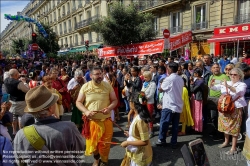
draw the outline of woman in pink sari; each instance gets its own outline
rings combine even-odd
[[[198,132],[202,132],[203,130],[203,119],[202,114],[203,100],[204,82],[202,77],[202,72],[200,69],[196,69],[194,72],[194,78],[190,78],[190,91],[192,94],[191,103],[191,107],[192,115],[194,123],[194,130]]]
[[[64,109],[65,112],[70,112],[71,110],[71,98],[69,93],[67,89],[67,85],[62,80],[58,78],[58,74],[59,74],[57,69],[55,68],[54,67],[51,71],[50,76],[53,78],[52,87],[58,91],[59,91],[59,92],[62,96],[62,102]]]

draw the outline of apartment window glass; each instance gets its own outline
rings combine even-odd
[[[68,40],[66,36],[65,38],[65,42],[66,46],[68,44]]]
[[[239,9],[240,7],[239,12],[239,16],[238,20],[241,21],[238,23],[246,23],[250,21],[250,13],[249,15],[250,11],[250,1],[248,0],[240,0],[239,4],[240,2]]]
[[[70,5],[71,4],[67,3],[67,10],[69,13],[70,9]]]
[[[60,24],[60,34],[62,31],[62,24]]]
[[[91,44],[92,41],[92,33],[90,32],[88,32],[88,39]]]
[[[206,18],[207,20],[206,15],[206,4],[201,5],[195,6],[195,13],[194,11],[195,15],[195,19],[194,17],[195,25],[195,29],[201,29],[206,28]]]
[[[64,23],[64,30],[65,32],[67,28],[66,23],[65,21]]]
[[[156,16],[154,19],[154,30],[157,31],[158,31],[158,18]]]
[[[68,20],[68,28],[71,29],[71,20]]]
[[[180,12],[174,12],[172,13],[171,13],[170,28],[171,33],[176,33],[181,32],[180,25],[180,19],[181,21],[180,16]]]
[[[77,45],[78,41],[78,35],[76,33],[75,38],[75,42]]]
[[[99,6],[95,7],[95,14],[98,15],[99,15]]]

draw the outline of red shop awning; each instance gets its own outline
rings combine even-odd
[[[214,36],[208,40],[209,43],[214,42],[232,42],[240,40],[250,40],[250,24],[240,24],[238,25],[230,26],[215,28],[214,31]]]
[[[209,43],[214,42],[227,42],[231,41],[246,40],[250,40],[250,34],[248,35],[240,36],[237,34],[233,34],[235,35],[215,35],[210,39],[208,39],[208,41]]]

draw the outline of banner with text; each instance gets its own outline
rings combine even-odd
[[[147,42],[138,43],[129,45],[126,45],[122,47],[106,47],[99,49],[98,50],[98,54],[100,58],[108,57],[123,56],[134,56],[147,55],[151,54],[162,53],[164,49],[164,39],[158,39],[160,40],[156,40]]]
[[[169,42],[169,50],[172,51],[177,49],[183,46],[184,46],[192,41],[192,31],[187,31],[189,32],[186,32],[176,36],[170,37]]]

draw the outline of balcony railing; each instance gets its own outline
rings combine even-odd
[[[183,32],[183,30],[182,26],[178,26],[174,27],[170,27],[170,33],[172,34],[176,33]]]
[[[247,23],[250,22],[250,13],[246,13],[244,14],[240,14],[236,16],[235,17],[235,22],[234,20],[235,24]]]
[[[149,9],[156,6],[170,3],[176,0],[149,0],[145,1],[139,2],[138,7],[137,6],[138,10],[144,10]]]
[[[95,20],[99,19],[99,15],[98,15],[91,17],[85,20],[81,21],[77,24],[77,28],[79,28],[87,26],[94,22]]]
[[[204,22],[194,23],[192,25],[192,30],[198,30],[205,29],[209,26],[208,25],[207,21],[202,21]]]

